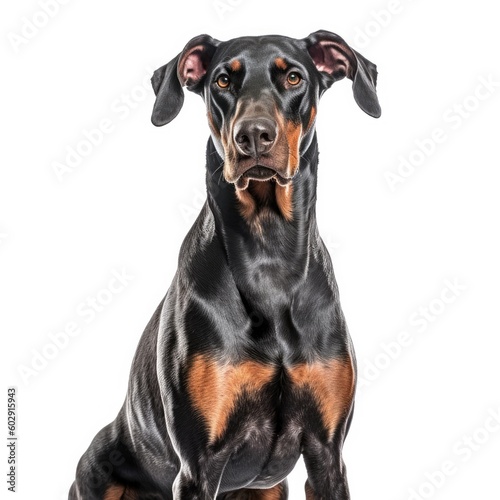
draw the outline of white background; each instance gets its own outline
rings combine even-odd
[[[25,28],[27,22],[45,23],[40,4],[33,0],[4,4],[2,18],[0,234],[0,289],[4,409],[7,385],[18,386],[18,499],[65,499],[79,458],[99,429],[114,419],[125,395],[130,363],[142,330],[167,289],[175,269],[179,246],[204,198],[204,150],[208,132],[201,98],[190,93],[177,120],[158,130],[149,123],[154,97],[148,83],[152,71],[173,58],[190,38],[204,32],[222,40],[242,35],[278,33],[301,38],[320,28],[336,32],[378,66],[382,119],[372,119],[355,106],[349,81],[338,82],[322,99],[317,124],[321,154],[318,201],[319,228],[331,252],[344,309],[356,347],[361,379],[354,422],[344,448],[352,499],[499,499],[500,425],[490,416],[500,412],[498,214],[500,81],[498,16],[490,1],[368,0],[357,2],[221,0],[218,10],[211,0],[190,2],[67,0],[42,28]],[[75,168],[58,179],[53,163],[64,163],[69,147],[76,148],[104,118],[112,129]],[[134,277],[91,321],[77,312],[89,297],[102,295],[115,269]],[[82,331],[55,355],[49,335],[62,331],[68,322],[76,322]],[[53,357],[25,381],[18,370],[45,349]],[[391,191],[386,172],[397,173],[403,157],[417,164]],[[300,463],[290,478],[291,499],[303,498],[304,471]],[[0,460],[6,470],[7,448],[3,445]],[[418,152],[417,140],[426,145],[427,155]],[[488,92],[480,81],[496,81]],[[440,144],[430,144],[436,128]],[[2,479],[1,490],[7,499],[7,484]],[[393,344],[399,339],[407,339],[403,347]],[[20,42],[23,31],[32,37]]]

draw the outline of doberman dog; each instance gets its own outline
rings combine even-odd
[[[318,157],[315,122],[319,98],[334,82],[346,77],[352,80],[355,101],[369,116],[380,117],[380,108],[375,91],[377,68],[336,34],[320,30],[301,40],[278,36],[243,37],[221,42],[205,34],[192,39],[178,56],[155,72],[151,80],[156,96],[151,122],[161,127],[174,119],[183,106],[183,86],[204,97],[210,131],[206,159],[207,200],[181,247],[178,268],[172,284],[144,332],[133,361],[126,400],[115,421],[101,430],[79,462],[69,499],[210,500],[282,500],[288,498],[287,478],[302,453],[308,474],[304,495],[310,500],[346,500],[350,497],[341,451],[352,417],[356,376],[354,352],[341,308],[331,260],[318,232],[315,210]]]

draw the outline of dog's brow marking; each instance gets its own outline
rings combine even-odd
[[[240,70],[242,66],[241,61],[237,60],[239,59],[234,59],[230,64],[230,69],[234,72],[236,72]]]
[[[345,361],[335,359],[324,363],[302,364],[289,369],[289,375],[294,385],[310,390],[319,407],[330,441],[341,419],[345,417],[351,405],[355,387],[354,370],[351,358]]]
[[[277,57],[275,60],[275,64],[277,68],[282,70],[286,70],[288,66],[284,59],[280,57]]]
[[[195,356],[189,371],[188,388],[194,406],[204,419],[208,430],[209,441],[213,443],[221,436],[226,428],[228,420],[239,398],[243,395],[250,395],[258,393],[265,385],[271,381],[275,371],[275,367],[252,361],[246,361],[236,365],[222,364],[204,355]]]

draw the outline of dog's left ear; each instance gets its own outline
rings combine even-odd
[[[308,51],[316,67],[321,73],[325,87],[328,88],[336,81],[346,77],[353,81],[353,92],[355,100],[361,109],[371,116],[378,118],[381,114],[381,108],[376,93],[377,72],[376,66],[350,47],[339,35],[322,30],[313,33],[304,39]]]
[[[201,35],[190,40],[181,53],[165,65],[155,71],[151,80],[156,97],[152,115],[152,123],[157,126],[162,126],[173,120],[181,110],[184,100],[183,86],[187,86],[188,90],[201,93],[203,88],[203,81],[212,58],[220,42],[207,35]]]

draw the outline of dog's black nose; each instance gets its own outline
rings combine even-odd
[[[276,139],[277,131],[276,123],[272,120],[267,118],[256,118],[252,119],[248,118],[239,121],[236,125],[234,131],[234,138],[237,149],[241,154],[252,157],[256,159],[262,155],[269,152],[273,146]]]

